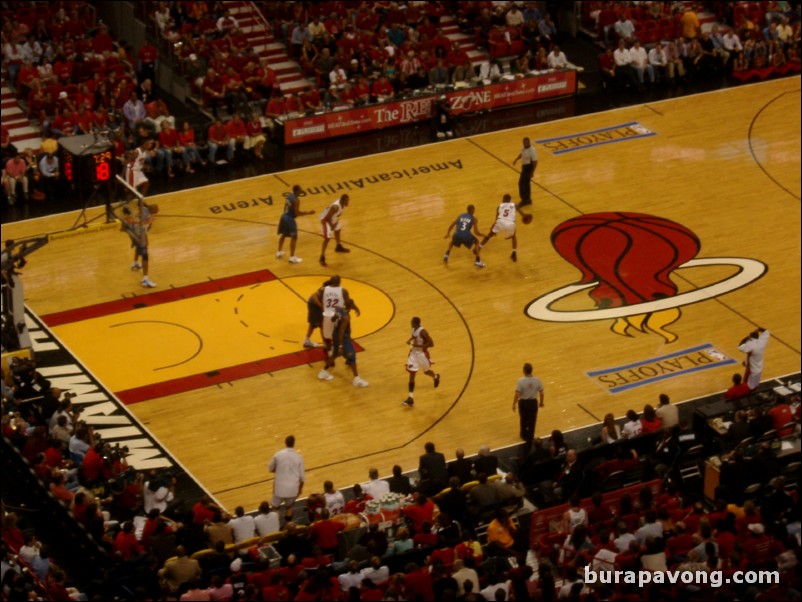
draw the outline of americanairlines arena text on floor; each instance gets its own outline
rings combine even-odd
[[[779,571],[736,571],[725,578],[724,571],[719,570],[707,571],[663,571],[601,570],[594,571],[590,566],[585,566],[584,584],[588,585],[599,584],[611,585],[622,584],[637,584],[640,588],[650,584],[675,584],[709,586],[716,588],[729,584],[767,585],[780,584]]]

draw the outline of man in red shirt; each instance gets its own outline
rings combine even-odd
[[[220,510],[219,506],[213,503],[208,496],[205,495],[195,503],[192,510],[194,523],[202,525],[213,520],[215,516],[215,509]]]
[[[689,532],[683,522],[677,522],[675,525],[675,535],[669,538],[666,542],[666,553],[668,564],[673,565],[683,561],[687,558],[688,553],[695,545],[693,534]]]
[[[246,124],[241,118],[239,113],[234,113],[232,118],[226,125],[229,136],[237,148],[243,148],[246,142],[248,135]]]
[[[225,99],[227,107],[229,113],[232,114],[236,111],[241,112],[243,107],[247,107],[248,102],[248,98],[245,92],[245,87],[242,79],[233,67],[228,67],[226,74],[222,77],[225,91]]]
[[[394,90],[386,75],[382,74],[374,83],[372,87],[372,92],[377,102],[388,100],[394,95]]]
[[[780,437],[785,437],[790,435],[794,431],[791,427],[783,429],[785,425],[790,423],[794,420],[790,405],[781,397],[777,397],[775,406],[766,413],[772,418],[772,428],[775,429]]]
[[[138,542],[134,533],[133,524],[131,521],[126,521],[123,525],[121,531],[119,531],[114,541],[113,550],[115,553],[119,553],[124,561],[128,561],[133,557],[144,553],[144,547]]]
[[[218,106],[224,102],[225,98],[225,86],[223,80],[219,77],[214,69],[209,68],[207,74],[203,81],[201,88],[204,105],[211,108],[214,116],[217,117],[218,113]]]
[[[53,71],[61,84],[69,84],[71,80],[73,64],[69,59],[63,59],[57,61],[53,66]]]
[[[336,554],[339,546],[338,537],[338,533],[344,530],[345,526],[342,522],[330,520],[329,510],[324,508],[321,512],[321,519],[315,522],[310,526],[309,531],[312,539],[324,554]]]
[[[273,95],[276,88],[276,72],[269,65],[265,64],[259,68],[261,79],[259,86],[259,89],[263,97],[269,99]]]
[[[207,138],[209,149],[209,160],[213,165],[216,161],[216,157],[217,149],[222,146],[226,146],[227,159],[229,162],[233,160],[235,142],[230,136],[226,127],[218,117],[213,125],[209,128]]]
[[[183,150],[178,143],[178,134],[174,127],[172,128],[169,121],[165,119],[161,123],[161,130],[159,133],[159,145],[164,154],[164,159],[166,160],[168,171],[168,177],[174,177],[173,167],[173,157],[174,153],[181,154]]]
[[[77,126],[79,134],[89,134],[92,130],[94,122],[94,115],[89,111],[85,105],[81,104],[78,107],[78,111],[72,116]]]
[[[107,129],[109,124],[108,114],[105,107],[99,107],[93,114],[93,127],[100,129]]]
[[[112,37],[109,33],[105,24],[100,24],[98,32],[94,37],[92,41],[92,47],[95,54],[102,54],[105,52],[112,52],[114,47]]]
[[[302,101],[298,92],[297,91],[292,93],[286,98],[285,105],[286,109],[288,113],[304,113],[304,106]]]
[[[363,492],[361,485],[355,483],[353,490],[354,497],[346,503],[344,510],[345,513],[349,513],[358,514],[364,512],[366,503],[368,501],[368,497]]]
[[[21,185],[24,195],[23,200],[27,201],[28,197],[28,178],[26,174],[27,168],[27,164],[20,154],[8,160],[5,166],[5,170],[2,176],[2,185],[4,189],[10,205],[14,204],[16,197],[17,186]]]
[[[319,92],[313,88],[310,88],[302,93],[300,97],[307,110],[316,111],[322,111],[323,107]]]
[[[39,73],[37,68],[32,64],[30,60],[25,60],[17,76],[17,83],[19,87],[20,96],[24,95],[27,96],[29,90],[39,83]]]
[[[765,534],[765,529],[763,523],[752,523],[747,526],[750,533],[749,537],[743,544],[744,553],[749,561],[750,565],[757,567],[764,567],[774,558],[773,551],[773,542],[772,538]]]
[[[402,509],[403,514],[411,521],[412,530],[416,533],[420,533],[423,527],[423,523],[427,521],[431,523],[433,521],[434,503],[424,495],[418,493],[418,497],[415,503]]]
[[[273,92],[273,96],[268,103],[265,109],[265,115],[268,119],[267,126],[271,131],[271,135],[274,133],[276,120],[283,118],[287,111],[284,97],[281,94],[280,89],[275,89]]]
[[[733,385],[725,391],[724,398],[726,400],[734,400],[748,395],[751,391],[748,385],[742,381],[742,376],[739,372],[733,375],[732,380]]]
[[[616,65],[612,47],[608,46],[604,52],[598,58],[598,63],[602,80],[602,87],[607,88],[613,85],[616,80]]]
[[[140,76],[139,82],[148,79],[156,82],[156,72],[158,61],[158,51],[146,38],[143,45],[139,50],[137,54],[138,62],[138,72]]]
[[[102,455],[101,456],[103,444],[98,444],[88,450],[81,465],[81,472],[85,482],[92,483],[98,480],[102,475],[105,464]]]
[[[415,563],[411,563],[405,568],[404,589],[407,599],[413,600],[415,599],[430,600],[434,600],[435,598],[432,586],[433,582],[431,575],[426,567],[419,568]]]

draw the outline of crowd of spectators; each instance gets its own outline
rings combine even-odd
[[[31,6],[26,2],[11,2],[3,14],[2,47],[7,80],[45,139],[96,132],[110,133],[120,164],[133,158],[125,155],[152,139],[145,163],[146,172],[170,178],[181,172],[193,173],[200,164],[230,162],[248,155],[262,160],[264,146],[281,118],[363,105],[426,90],[498,80],[506,73],[522,76],[533,71],[576,68],[559,48],[560,35],[553,15],[541,11],[535,2],[361,2],[257,2],[272,35],[283,43],[310,85],[282,91],[279,78],[268,59],[257,54],[237,17],[218,1],[192,2],[149,2],[146,11],[159,37],[156,46],[146,40],[138,50],[114,38],[86,1]],[[661,82],[672,83],[724,72],[742,80],[799,70],[799,19],[795,9],[773,3],[715,2],[716,17],[725,29],[702,30],[696,8],[669,2],[624,3],[583,2],[582,17],[611,47],[597,59],[603,86],[639,88]],[[10,204],[26,197],[51,198],[60,195],[60,158],[38,148],[26,161],[26,173],[18,174],[20,162],[8,167],[9,158],[18,152],[3,127],[3,191]],[[211,112],[215,121],[197,132],[189,123],[177,124],[157,86],[160,51],[174,53],[203,108]],[[485,59],[472,58],[439,26],[441,15],[452,15],[460,31],[484,51]]]
[[[518,64],[521,73],[539,68],[574,68],[557,48],[551,57],[558,35],[554,22],[530,1],[522,12],[515,3],[502,6],[492,2],[394,2],[350,3],[336,2],[304,3],[258,2],[275,38],[285,44],[291,59],[298,62],[304,76],[314,83],[294,92],[283,91],[267,58],[259,58],[248,44],[235,15],[225,14],[216,20],[212,3],[192,2],[195,13],[190,15],[186,6],[161,3],[151,12],[163,35],[175,51],[204,106],[216,116],[223,105],[230,114],[246,105],[264,104],[268,127],[279,117],[358,106],[424,90],[497,79],[502,75],[497,58],[526,50]],[[443,14],[453,14],[461,30],[490,54],[477,68],[462,47],[445,34],[438,22]]]
[[[680,471],[684,453],[701,442],[665,394],[660,396],[657,410],[647,404],[641,416],[631,410],[623,423],[607,416],[591,448],[577,449],[556,429],[546,440],[537,439],[524,455],[504,461],[484,445],[470,458],[459,448],[451,462],[431,443],[426,444],[413,480],[397,465],[386,480],[374,466],[367,471],[367,481],[343,492],[328,480],[305,500],[306,512],[283,518],[266,500],[252,517],[240,506],[230,515],[209,498],[181,499],[169,475],[133,471],[126,463],[127,450],[103,441],[83,419],[70,394],[52,387],[31,362],[17,360],[3,389],[2,433],[22,455],[43,484],[114,560],[112,568],[87,589],[89,595],[117,595],[137,599],[352,600],[411,599],[565,599],[594,600],[636,593],[626,585],[595,588],[581,581],[586,564],[595,570],[632,569],[696,571],[780,570],[781,582],[770,590],[775,593],[799,587],[799,507],[796,501],[799,473],[784,472],[768,440],[749,440],[749,433],[791,438],[798,429],[799,411],[779,397],[770,409],[736,417],[727,439],[733,450],[722,456],[721,482],[712,505],[703,503],[700,478],[690,482]],[[11,600],[30,585],[54,599],[83,598],[30,530],[21,530],[13,513],[6,513],[3,526],[3,588]],[[407,500],[390,531],[377,521],[354,520],[353,515],[369,516],[371,500],[384,500],[394,494]],[[535,505],[540,509],[566,503],[561,519],[544,535],[530,540],[527,520]],[[624,493],[614,509],[602,502],[602,493],[622,487],[613,476],[636,473],[634,493]],[[744,478],[757,480],[759,491],[745,486]],[[652,478],[661,479],[660,493],[654,494]]]
[[[608,48],[597,58],[603,85],[640,87],[659,82],[671,84],[686,80],[697,80],[716,74],[729,74],[741,81],[800,71],[800,22],[798,8],[779,6],[777,2],[748,3],[738,2],[715,3],[718,21],[709,28],[703,28],[698,15],[698,7],[664,2],[653,2],[633,4],[606,2],[585,2],[582,7],[586,17]]]

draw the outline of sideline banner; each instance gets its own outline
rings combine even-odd
[[[284,121],[284,144],[290,145],[398,126],[430,119],[434,116],[437,94],[313,115]],[[452,91],[445,94],[453,113],[457,115],[539,101],[575,93],[577,86],[576,71],[567,70],[472,88]]]

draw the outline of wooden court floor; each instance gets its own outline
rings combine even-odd
[[[517,418],[510,405],[523,362],[531,362],[545,386],[545,406],[538,418],[537,435],[578,427],[652,403],[665,391],[675,402],[723,391],[742,360],[738,341],[758,325],[771,330],[763,379],[800,371],[800,78],[787,79],[568,119],[155,197],[161,209],[151,235],[153,291],[140,288],[125,234],[112,231],[54,241],[30,257],[24,275],[28,308],[45,317],[136,296],[159,302],[109,318],[100,311],[85,319],[73,311],[52,332],[116,393],[128,392],[129,410],[224,506],[254,508],[273,491],[266,463],[291,432],[307,463],[307,492],[320,491],[327,478],[340,488],[365,480],[372,465],[386,476],[394,463],[413,470],[427,440],[451,458],[459,445],[471,454],[482,444],[499,447],[517,443]],[[332,273],[341,274],[363,312],[353,325],[360,373],[371,385],[357,390],[341,363],[332,382],[318,381],[316,355],[302,352],[307,295]],[[510,261],[511,242],[496,237],[482,250],[486,269],[476,269],[467,250],[455,249],[447,266],[442,261],[447,227],[469,203],[476,205],[480,231],[488,232],[504,192],[517,199],[518,170],[512,165],[525,135],[534,140],[539,159],[533,190],[533,224],[518,224],[518,262]],[[407,340],[412,316],[419,316],[436,343],[431,354],[443,383],[435,391],[429,379],[419,376],[414,409],[405,408]],[[315,214],[299,218],[298,266],[276,258],[276,228],[285,195],[296,182],[306,189],[300,207]],[[329,268],[319,266],[318,214],[343,191],[352,198],[343,218],[343,239],[351,254],[328,253]],[[70,228],[75,213],[4,225],[3,238],[20,238]],[[216,372],[224,380],[201,388],[197,375]],[[601,284],[578,290],[583,267]],[[630,221],[637,231],[626,244],[617,237]],[[224,290],[208,292],[208,282],[227,278]]]

